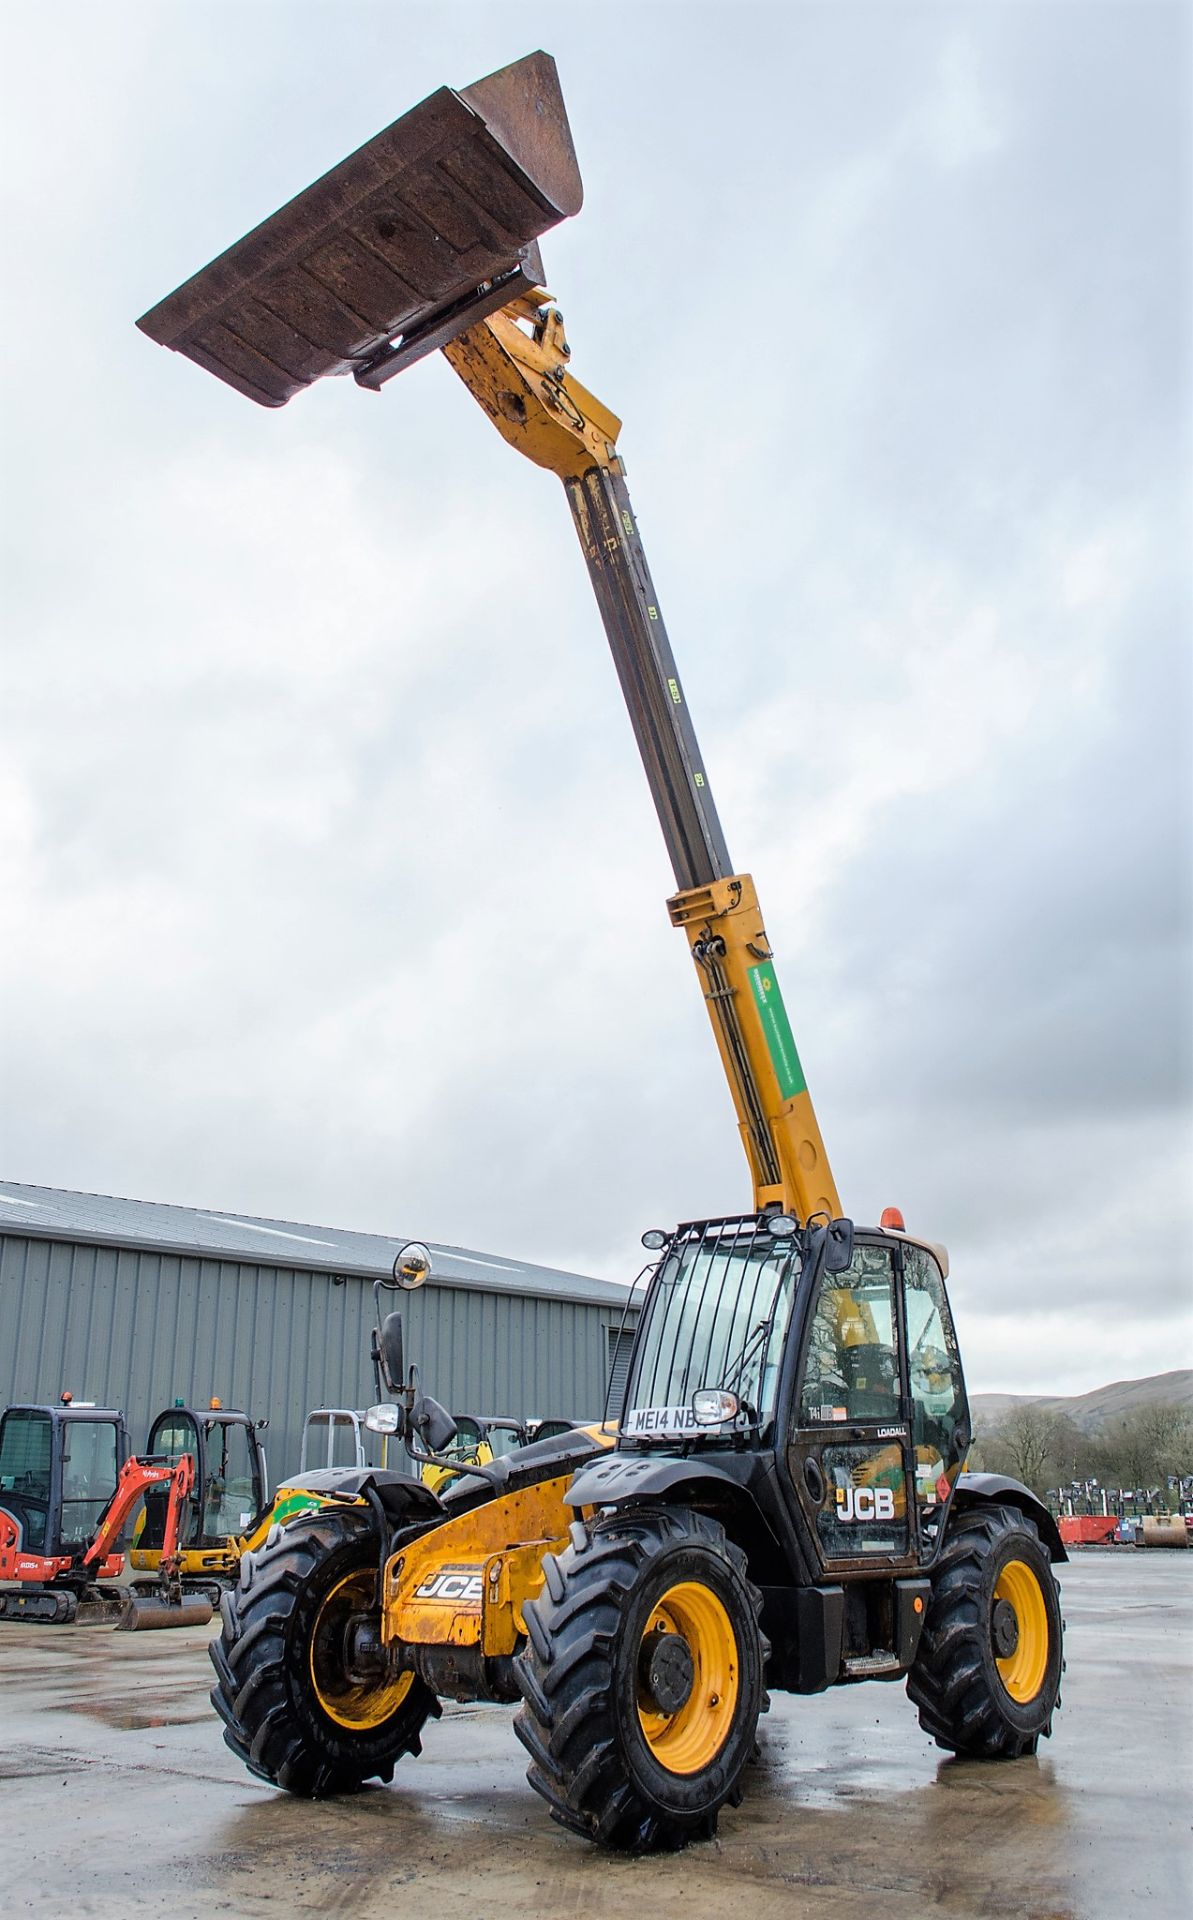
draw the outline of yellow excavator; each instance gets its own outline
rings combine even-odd
[[[904,1679],[926,1730],[949,1751],[1002,1758],[1034,1751],[1059,1702],[1063,1629],[1053,1565],[1066,1557],[1053,1520],[1027,1488],[1005,1478],[963,1472],[971,1425],[940,1247],[907,1232],[893,1209],[871,1230],[844,1217],[780,990],[754,882],[732,864],[627,491],[616,416],[574,377],[562,316],[545,291],[539,237],[581,207],[581,183],[555,65],[538,52],[461,91],[443,87],[316,182],[142,318],[140,328],[264,407],[279,407],[323,375],[348,374],[369,391],[440,349],[501,436],[563,483],[675,877],[668,913],[686,939],[733,1099],[753,1186],[751,1208],[644,1234],[653,1258],[616,1427],[560,1434],[465,1473],[438,1495],[411,1475],[345,1475],[340,1501],[292,1519],[245,1559],[212,1653],[226,1740],[255,1774],[299,1795],[347,1792],[413,1754],[441,1698],[514,1700],[531,1783],[563,1826],[612,1848],[674,1847],[714,1830],[721,1807],[736,1803],[770,1693]],[[419,1462],[446,1461],[454,1423],[402,1373],[398,1314],[379,1328],[390,1402],[370,1412]],[[395,1273],[398,1286],[420,1285],[426,1270]]]
[[[219,1397],[212,1397],[206,1407],[189,1407],[181,1397],[152,1420],[145,1452],[172,1462],[187,1454],[195,1464],[194,1486],[187,1501],[178,1543],[180,1575],[185,1592],[204,1595],[216,1608],[223,1590],[236,1576],[242,1551],[260,1531],[269,1509],[266,1460],[260,1435],[269,1422],[223,1406]],[[129,1552],[135,1594],[152,1594],[160,1571],[166,1520],[165,1496],[152,1488],[146,1495]]]

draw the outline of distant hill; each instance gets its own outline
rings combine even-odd
[[[1176,1404],[1193,1408],[1193,1369],[1181,1369],[1146,1378],[1115,1382],[1077,1396],[1018,1395],[1002,1393],[976,1393],[969,1398],[976,1426],[987,1431],[997,1427],[1015,1406],[1031,1403],[1049,1411],[1067,1415],[1078,1425],[1087,1430],[1099,1428],[1142,1406],[1154,1404]]]

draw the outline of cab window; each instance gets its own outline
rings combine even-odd
[[[900,1416],[900,1393],[894,1286],[890,1253],[887,1249],[855,1245],[853,1260],[844,1273],[822,1273],[808,1339],[799,1404],[802,1426],[896,1422]]]
[[[960,1359],[943,1280],[938,1264],[927,1250],[908,1244],[903,1249],[906,1322],[912,1414],[912,1438],[916,1459],[916,1488],[920,1510],[932,1508],[947,1496],[952,1470],[957,1467],[967,1437],[964,1428],[966,1409]]]
[[[456,1433],[444,1448],[440,1450],[444,1458],[467,1460],[475,1459],[482,1438],[480,1426],[474,1418],[464,1415],[455,1415]]]
[[[250,1527],[256,1514],[258,1502],[253,1472],[253,1459],[248,1430],[241,1422],[205,1421],[206,1453],[206,1476],[203,1491],[203,1532],[205,1536],[223,1538],[239,1535]]]
[[[93,1537],[104,1509],[114,1494],[118,1475],[118,1454],[117,1431],[114,1423],[100,1420],[68,1421],[64,1432],[62,1522],[61,1539],[64,1547],[86,1544]]]
[[[24,1548],[33,1553],[44,1553],[48,1502],[50,1494],[52,1432],[50,1416],[30,1410],[14,1410],[6,1413],[0,1424],[0,1504],[8,1506],[22,1523]]]
[[[150,1434],[148,1452],[154,1456],[162,1455],[174,1465],[184,1454],[189,1454],[197,1468],[199,1453],[198,1433],[192,1416],[184,1410],[172,1410],[158,1417]]]

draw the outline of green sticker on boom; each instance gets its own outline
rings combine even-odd
[[[785,1099],[791,1099],[806,1091],[806,1082],[777,980],[771,963],[765,962],[748,969],[751,987],[781,1095]]]

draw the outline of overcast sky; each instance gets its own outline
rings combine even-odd
[[[1189,9],[1181,5],[608,5],[596,13],[516,6],[211,2],[5,10],[5,660],[0,726],[4,1178],[441,1240],[629,1279],[643,1228],[748,1206],[747,1168],[685,946],[663,909],[672,881],[562,491],[503,445],[439,356],[372,396],[333,380],[268,414],[134,331],[135,317],[309,181],[444,81],[461,87],[545,41],[558,61],[587,192],[583,213],[543,242],[580,378],[621,415],[629,481],[734,862],[754,875],[844,1205],[862,1222],[899,1203],[911,1228],[946,1243],[971,1388],[1066,1392],[1190,1359]]]

